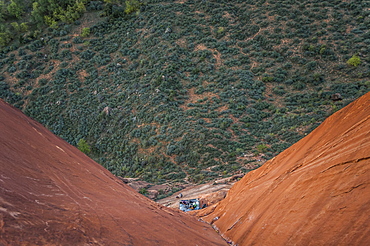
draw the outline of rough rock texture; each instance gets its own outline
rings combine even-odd
[[[23,113],[0,100],[0,245],[141,245],[226,245],[226,243],[209,225],[181,212],[166,208],[137,193],[102,167],[83,154],[74,147],[54,135],[38,123],[22,114]]]
[[[267,162],[260,168],[248,174],[231,188],[226,198],[216,206],[199,212],[198,216],[217,227],[226,239],[228,238],[238,245],[366,245],[370,245],[370,92],[356,101],[331,116],[309,135],[273,159]]]

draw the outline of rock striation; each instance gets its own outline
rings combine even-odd
[[[0,100],[0,245],[155,245],[226,245],[226,243],[209,225],[181,212],[164,207],[139,194],[81,152],[77,149],[58,137],[54,135],[40,124],[27,117],[20,111]]]
[[[214,206],[200,211],[197,215],[218,229],[223,236],[238,245],[370,245],[370,93],[367,94],[331,116],[310,134],[256,170],[249,173],[232,187],[224,200]]]

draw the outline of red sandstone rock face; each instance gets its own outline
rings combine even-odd
[[[141,245],[226,245],[225,241],[208,225],[184,213],[166,208],[137,193],[131,188],[124,184],[101,166],[61,139],[55,136],[41,125],[27,117],[17,110],[0,100],[0,245]]]
[[[216,226],[225,237],[230,239],[238,245],[366,245],[370,245],[370,92],[364,96],[330,117],[309,135],[273,159],[267,162],[260,168],[250,173],[232,187],[226,198],[214,208],[209,208],[198,213],[206,221]]]

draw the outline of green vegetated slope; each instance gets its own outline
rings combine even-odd
[[[20,46],[8,45],[0,55],[0,83],[1,97],[20,108],[27,114],[43,124],[56,134],[75,145],[83,138],[89,146],[89,155],[116,175],[141,178],[150,182],[180,181],[201,182],[241,171],[246,172],[257,167],[306,135],[329,115],[370,90],[369,74],[370,34],[370,1],[310,0],[253,0],[225,1],[198,0],[158,1],[150,0],[143,3],[140,10],[129,17],[114,11],[120,6],[112,4],[108,17],[99,17],[103,10],[89,12],[89,6],[103,4],[96,1],[85,2],[88,11],[78,23],[60,25],[55,29],[49,28],[40,37]],[[344,100],[334,102],[330,96],[338,92]],[[81,33],[86,26],[90,32]]]

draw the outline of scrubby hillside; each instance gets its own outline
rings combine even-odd
[[[227,245],[225,241],[208,225],[199,221],[179,211],[172,210],[161,206],[134,191],[105,169],[93,161],[74,147],[54,135],[40,124],[27,117],[21,112],[0,100],[0,241],[0,245],[161,245]]]
[[[226,198],[214,207],[201,211],[199,215],[219,229],[222,235],[240,245],[368,245],[370,241],[370,125],[370,93],[367,94],[330,117],[309,135],[265,164],[257,170],[249,173],[240,181],[233,186]]]
[[[139,178],[155,183],[170,181],[191,182],[195,183],[254,169],[306,135],[329,115],[369,91],[370,6],[368,1],[360,0],[353,2],[336,0],[312,1],[307,0],[247,1],[162,1],[150,0],[142,3],[139,12],[122,15],[123,9],[119,3],[107,6],[97,1],[86,1],[86,13],[78,21],[68,24],[60,23],[58,29],[49,28],[36,39],[20,44],[15,43],[4,48],[0,55],[0,97],[18,107],[59,136],[75,146],[83,138],[91,148],[90,156],[116,175]]]

